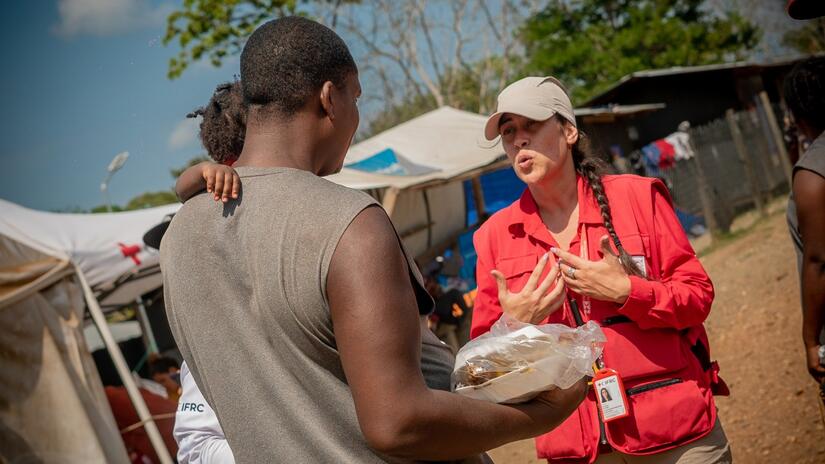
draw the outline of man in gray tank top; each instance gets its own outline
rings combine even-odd
[[[367,195],[326,181],[320,177],[339,171],[359,121],[356,101],[360,94],[357,70],[346,46],[334,32],[310,20],[292,17],[268,22],[257,29],[246,43],[241,58],[241,79],[248,118],[243,150],[234,166],[243,180],[240,197],[227,203],[214,202],[205,194],[187,200],[171,223],[160,247],[166,305],[171,329],[196,382],[217,415],[238,463],[289,462],[411,462],[417,460],[459,460],[514,440],[537,436],[555,427],[577,408],[587,390],[584,380],[569,389],[546,392],[530,403],[508,406],[477,401],[427,387],[421,369],[422,344],[433,335],[420,329],[418,305],[432,303],[420,290],[420,274],[402,248],[387,214]],[[435,369],[433,375],[446,375],[448,371]]]
[[[787,218],[797,257],[801,287],[803,315],[803,341],[805,345],[808,369],[813,378],[820,384],[825,380],[825,369],[819,354],[820,345],[825,344],[825,57],[812,57],[794,67],[785,80],[785,99],[801,133],[814,141],[800,157],[793,170],[793,187],[789,201]]]

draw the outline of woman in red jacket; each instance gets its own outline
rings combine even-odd
[[[488,119],[484,134],[489,141],[498,137],[518,177],[528,185],[521,198],[489,219],[473,236],[477,253],[478,295],[475,303],[472,336],[484,334],[503,313],[532,324],[561,323],[573,326],[592,319],[601,325],[608,339],[602,357],[594,368],[599,388],[613,384],[601,405],[595,390],[565,423],[536,441],[538,455],[554,463],[730,463],[730,448],[716,413],[713,393],[728,394],[718,375],[718,366],[710,360],[708,342],[703,325],[713,301],[713,285],[698,260],[674,212],[667,188],[658,180],[629,175],[601,175],[602,162],[589,153],[584,135],[578,131],[569,97],[559,81],[551,77],[528,77],[509,86],[499,95],[497,112]]]

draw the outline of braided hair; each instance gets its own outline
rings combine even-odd
[[[613,226],[611,210],[602,181],[602,175],[606,170],[606,163],[591,150],[587,137],[580,131],[578,139],[571,149],[575,171],[584,178],[591,190],[598,204],[604,225],[619,254],[619,259],[626,272],[630,275],[641,277],[646,277],[645,275],[624,248]],[[566,120],[563,124],[569,124]]]
[[[200,139],[210,158],[219,163],[230,164],[235,161],[243,149],[247,115],[247,110],[243,97],[241,82],[237,81],[219,84],[209,102],[206,106],[197,109],[186,116],[192,118],[201,116],[202,120],[200,124]]]
[[[796,119],[804,121],[818,131],[825,130],[825,57],[819,56],[809,58],[797,64],[786,77],[784,83],[784,97],[788,107]]]

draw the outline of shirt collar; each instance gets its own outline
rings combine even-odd
[[[515,208],[511,210],[508,227],[509,226],[512,232],[514,228],[523,228],[524,232],[545,241],[549,233],[541,218],[534,199],[528,187],[522,194]],[[590,188],[582,176],[577,175],[577,184],[579,211],[579,224],[602,224],[603,222],[600,209]]]

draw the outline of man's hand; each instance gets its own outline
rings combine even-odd
[[[558,266],[554,263],[544,280],[539,285],[539,280],[550,258],[549,254],[545,254],[540,259],[529,278],[524,288],[518,293],[513,293],[507,288],[506,277],[500,272],[496,270],[490,271],[497,283],[499,299],[503,312],[520,321],[537,325],[562,306],[564,299],[564,283],[558,278],[559,272]]]
[[[822,367],[818,352],[819,346],[812,346],[806,348],[808,372],[819,385],[825,380],[825,366]]]
[[[564,390],[557,388],[541,393],[535,400],[545,404],[560,412],[564,412],[562,421],[571,415],[585,398],[589,389],[588,382],[590,377],[584,377],[577,382],[571,387]]]

